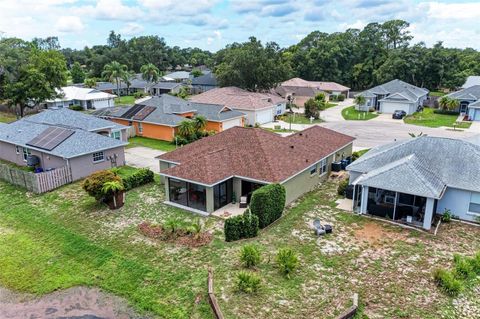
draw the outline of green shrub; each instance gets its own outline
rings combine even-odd
[[[441,219],[442,219],[442,221],[446,223],[450,222],[452,218],[452,214],[450,210],[449,209],[445,209]]]
[[[459,112],[457,111],[453,111],[438,109],[434,109],[433,113],[435,114],[452,115],[459,115]]]
[[[250,204],[250,209],[252,213],[257,216],[259,220],[259,227],[264,228],[269,225],[276,220],[281,217],[285,206],[286,196],[286,192],[284,186],[279,184],[270,184],[261,187],[253,192]]]
[[[84,180],[82,184],[82,188],[91,196],[95,198],[95,199],[99,201],[105,199],[105,195],[102,190],[103,186],[106,182],[112,182],[114,181],[122,183],[122,179],[117,175],[113,172],[109,170],[104,170],[93,173]]]
[[[80,105],[72,105],[68,107],[70,108],[68,109],[75,111],[82,111],[85,109]]]
[[[469,279],[473,278],[477,275],[474,271],[470,258],[463,257],[459,257],[455,262],[455,277],[465,279]]]
[[[239,240],[239,239],[256,237],[258,233],[259,225],[259,221],[257,216],[250,213],[251,212],[247,209],[244,214],[228,218],[225,222],[224,227],[225,239],[227,242]]]
[[[477,252],[473,258],[471,260],[472,270],[478,275],[480,275],[480,252]]]
[[[345,192],[349,184],[349,180],[347,179],[341,181],[340,182],[337,189],[337,194],[341,196],[345,196]]]
[[[140,186],[150,183],[154,181],[154,174],[150,169],[146,168],[143,168],[138,170],[132,174],[128,176],[123,178],[123,182],[124,186],[127,191]]]
[[[256,274],[252,272],[243,271],[237,272],[236,283],[237,290],[242,292],[249,293],[254,293],[258,291],[260,289],[261,281],[260,277]]]
[[[244,267],[249,268],[250,268],[254,267],[260,263],[261,257],[260,252],[256,245],[251,244],[247,244],[242,247],[240,251],[240,260]]]
[[[453,274],[449,271],[444,269],[439,268],[434,271],[433,275],[434,279],[438,286],[442,288],[448,295],[452,296],[456,296],[463,290],[463,286],[462,282],[456,279]]]
[[[344,101],[346,97],[345,96],[344,94],[340,94],[337,96],[337,100],[340,102]]]
[[[137,99],[145,97],[147,94],[144,92],[135,92],[133,95],[135,99]]]
[[[330,101],[334,102],[338,100],[338,96],[337,95],[333,95],[333,94],[329,96],[329,101]]]
[[[276,257],[276,261],[280,269],[281,273],[285,275],[288,279],[289,278],[291,273],[297,268],[299,262],[298,258],[294,252],[289,248],[284,248],[279,250]]]

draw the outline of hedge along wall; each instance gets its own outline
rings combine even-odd
[[[130,190],[137,187],[150,183],[154,181],[154,174],[150,169],[146,168],[143,168],[138,170],[129,176],[122,178],[123,183],[126,191]]]
[[[239,239],[256,237],[258,233],[259,225],[258,216],[251,214],[248,208],[244,213],[244,214],[228,218],[225,222],[224,227],[225,239],[227,242],[239,240]]]
[[[279,218],[280,218],[285,207],[286,197],[286,191],[284,186],[279,184],[270,184],[261,187],[253,192],[250,204],[250,210],[252,214],[258,216],[260,228],[264,228]]]

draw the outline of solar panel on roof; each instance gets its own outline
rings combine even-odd
[[[43,149],[50,151],[54,149],[69,137],[75,133],[73,130],[71,130],[59,127],[49,127],[32,140],[25,144],[31,146],[38,148]]]
[[[146,106],[144,105],[135,105],[127,111],[121,116],[120,116],[121,118],[130,119],[134,116]]]
[[[146,106],[138,112],[132,117],[134,118],[132,119],[141,121],[143,120],[155,110],[157,108],[150,106]]]

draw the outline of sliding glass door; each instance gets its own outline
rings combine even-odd
[[[232,201],[232,197],[233,181],[234,180],[230,179],[226,181],[221,183],[214,186],[214,209],[216,210],[228,204]]]
[[[206,190],[205,186],[169,178],[169,197],[171,202],[175,203],[195,209],[203,211],[206,211]]]

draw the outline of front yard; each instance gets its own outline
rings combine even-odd
[[[336,182],[329,181],[290,206],[283,218],[260,233],[259,238],[226,244],[223,239],[222,221],[212,217],[202,219],[205,229],[213,233],[214,239],[209,245],[198,248],[189,248],[172,243],[146,238],[138,232],[138,225],[144,221],[162,224],[173,217],[187,223],[199,217],[164,204],[164,187],[157,182],[128,192],[125,206],[117,211],[110,211],[85,194],[78,182],[43,195],[34,195],[0,181],[0,285],[11,289],[42,294],[77,285],[96,286],[125,298],[138,310],[152,313],[160,318],[212,318],[206,295],[207,266],[214,269],[216,295],[226,318],[332,318],[348,307],[354,292],[359,292],[362,318],[465,318],[477,318],[480,306],[473,287],[454,301],[442,293],[432,280],[431,271],[438,266],[450,266],[453,253],[472,254],[480,248],[480,228],[452,222],[442,225],[437,236],[418,231],[405,229],[335,209]],[[249,241],[261,246],[262,262],[256,271],[261,277],[262,285],[259,293],[252,295],[236,292],[234,282],[235,274],[241,268],[238,256],[240,247]],[[290,280],[280,275],[274,260],[275,252],[281,247],[290,247],[299,255],[300,265]],[[333,225],[334,233],[317,239],[310,226],[314,217]]]
[[[132,95],[128,95],[126,96],[122,96],[115,98],[115,105],[117,106],[128,105],[130,106],[135,104],[135,97]]]
[[[311,124],[320,123],[324,121],[320,119],[315,119],[311,122],[309,118],[305,117],[305,115],[301,113],[296,113],[290,114],[292,113],[287,113],[280,118],[283,121],[287,123],[298,124]]]
[[[458,114],[451,115],[449,114],[440,114],[434,113],[434,109],[428,108],[424,108],[424,110],[420,112],[417,112],[404,118],[404,123],[435,128],[444,126],[445,127],[453,127],[458,117]],[[462,122],[455,126],[456,128],[465,129],[470,127],[472,123],[466,122]]]
[[[343,118],[346,120],[369,120],[377,117],[379,115],[378,114],[371,112],[367,112],[359,111],[355,109],[355,106],[349,106],[351,107],[344,108],[341,113]]]

